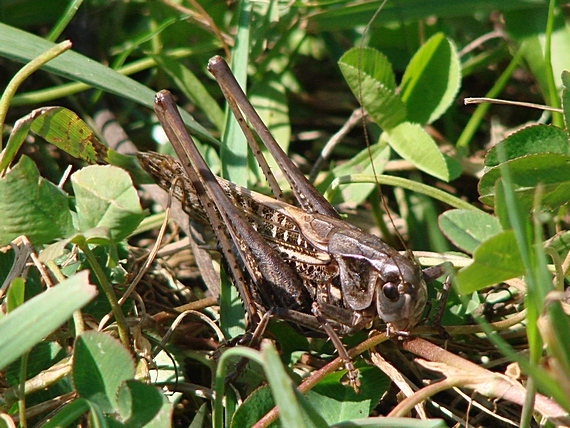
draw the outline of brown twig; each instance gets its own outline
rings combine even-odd
[[[388,416],[398,416],[406,413],[418,403],[423,401],[436,393],[454,386],[458,386],[471,389],[487,397],[503,399],[522,406],[527,392],[523,385],[501,373],[493,372],[457,355],[453,354],[430,342],[420,338],[416,338],[402,343],[402,348],[427,360],[417,360],[418,363],[430,370],[437,371],[445,375],[447,379],[423,388],[394,408]],[[570,420],[566,411],[554,401],[540,394],[535,395],[535,410],[547,418],[566,424],[570,424]]]

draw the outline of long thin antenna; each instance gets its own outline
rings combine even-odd
[[[364,40],[376,18],[384,7],[388,0],[384,0],[368,22],[364,30],[360,43],[357,62],[358,78],[358,88],[359,102],[361,106],[361,116],[363,131],[368,153],[371,160],[371,165],[374,177],[377,179],[377,173],[372,156],[370,140],[366,124],[366,119],[367,115],[362,100],[363,100],[362,85],[362,53],[364,46]],[[385,204],[383,195],[381,195],[384,204]],[[377,180],[378,188],[380,185]]]
[[[367,115],[364,106],[362,102],[363,98],[362,87],[362,68],[361,64],[362,58],[362,51],[364,47],[364,40],[376,18],[384,7],[388,0],[384,0],[368,22],[365,28],[360,42],[360,46],[357,63],[358,75],[358,94],[362,112],[361,117],[364,136],[367,149],[371,162],[372,171],[375,178],[377,187],[382,205],[392,224],[400,242],[405,249],[407,247],[403,239],[396,226],[391,214],[385,197],[381,189],[381,185],[378,180],[377,176],[378,176],[372,155],[370,139],[367,127],[366,126],[366,119]]]
[[[384,210],[388,216],[394,228],[396,235],[402,246],[406,251],[411,261],[417,263],[414,257],[397,228],[394,220],[391,214],[385,197],[382,191],[372,154],[370,139],[366,125],[366,115],[365,108],[362,101],[363,100],[362,85],[362,54],[364,46],[364,40],[374,22],[379,14],[386,4],[388,0],[384,0],[368,22],[364,30],[360,43],[357,62],[358,78],[358,91],[359,101],[362,111],[362,126],[366,145],[371,164],[372,171],[376,182],[376,188],[380,196],[381,203]],[[399,276],[403,277],[402,271]]]

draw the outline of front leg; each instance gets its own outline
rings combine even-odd
[[[447,273],[449,274],[453,268],[453,264],[449,262],[443,262],[443,263],[423,269],[422,274],[423,278],[426,283],[429,283],[442,276]]]

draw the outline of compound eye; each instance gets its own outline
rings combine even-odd
[[[387,299],[393,302],[399,301],[398,300],[400,296],[399,293],[398,286],[392,283],[386,283],[382,288],[383,293]]]

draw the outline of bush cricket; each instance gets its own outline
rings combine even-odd
[[[139,158],[143,167],[162,188],[169,190],[175,177],[182,177],[173,191],[188,214],[208,222],[212,227],[233,282],[239,290],[251,323],[255,327],[262,315],[270,311],[277,317],[314,330],[323,331],[328,335],[345,364],[350,382],[356,391],[359,385],[358,375],[339,337],[371,326],[378,317],[386,323],[388,332],[404,335],[421,320],[427,301],[427,283],[445,272],[442,265],[423,270],[414,259],[400,253],[379,239],[342,220],[330,203],[312,186],[276,142],[251,105],[223,59],[217,56],[210,60],[208,68],[216,78],[253,151],[275,196],[269,197],[236,185],[213,175],[186,131],[170,92],[160,91],[155,97],[155,112],[181,162],[165,155],[141,153]],[[291,187],[298,207],[285,202],[280,189],[270,171],[245,117],[276,161]]]

